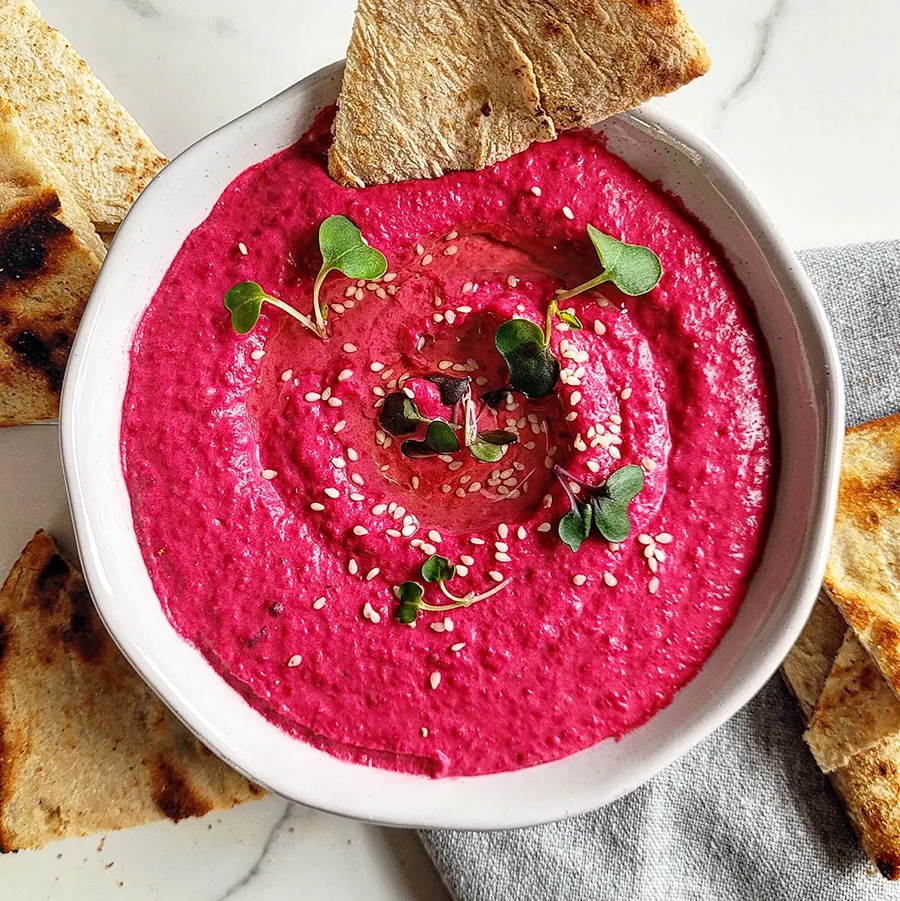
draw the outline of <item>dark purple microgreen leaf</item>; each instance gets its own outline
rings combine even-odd
[[[486,392],[481,395],[481,399],[490,409],[496,409],[505,403],[514,395],[510,388],[501,388]]]
[[[263,303],[267,296],[259,284],[252,282],[243,282],[232,287],[224,296],[224,304],[231,314],[232,325],[238,334],[245,334],[251,331],[258,321]]]
[[[512,432],[504,430],[493,430],[479,433],[479,439],[490,444],[502,446],[516,444],[519,440],[518,435]]]
[[[627,507],[627,503],[619,503],[607,497],[594,496],[591,501],[593,512],[593,522],[597,530],[607,541],[617,543],[624,541],[629,536],[632,526]]]
[[[456,567],[450,563],[448,558],[438,555],[432,555],[422,564],[421,571],[422,577],[426,582],[431,583],[447,582],[454,578],[456,574]]]
[[[503,455],[503,447],[495,444],[489,443],[479,438],[470,445],[469,449],[472,455],[477,459],[483,462],[492,463],[497,462]]]
[[[545,397],[552,393],[556,386],[560,375],[560,365],[547,344],[543,329],[526,319],[509,320],[500,327],[495,336],[495,345],[509,367],[511,387],[530,398],[537,399]]]
[[[438,387],[441,401],[445,406],[453,406],[461,401],[470,393],[471,381],[470,377],[458,377],[450,376],[440,373],[434,373],[422,377]]]
[[[639,466],[631,464],[620,468],[611,474],[602,487],[604,495],[611,500],[626,507],[643,489],[645,480],[643,469]]]
[[[560,538],[573,552],[577,552],[590,533],[593,515],[591,503],[576,501],[571,511],[563,516],[558,525],[558,533]]]
[[[416,582],[408,581],[399,586],[397,593],[400,602],[395,615],[398,621],[404,624],[411,624],[416,622],[422,604],[424,593],[423,587]]]
[[[379,415],[379,422],[382,427],[393,436],[400,437],[413,434],[423,420],[414,401],[402,392],[395,392],[386,396]]]
[[[409,439],[402,442],[401,447],[401,453],[408,458],[413,459],[420,459],[434,456],[438,453],[430,447],[426,441]]]

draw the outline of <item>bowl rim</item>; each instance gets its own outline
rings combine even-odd
[[[288,798],[317,809],[389,825],[435,828],[504,829],[537,825],[602,807],[633,790],[683,755],[750,701],[776,671],[810,614],[824,571],[836,503],[844,420],[844,395],[836,347],[820,300],[792,250],[740,175],[706,139],[660,110],[646,106],[622,115],[638,128],[662,135],[698,164],[726,201],[732,203],[766,255],[774,277],[789,299],[808,319],[805,342],[812,340],[825,368],[818,375],[820,396],[831,415],[824,420],[818,488],[804,534],[805,553],[794,573],[799,586],[792,608],[782,617],[780,635],[760,656],[751,675],[682,727],[671,741],[656,749],[648,763],[611,785],[598,776],[595,787],[573,798],[564,792],[537,805],[515,804],[516,776],[546,767],[558,767],[572,757],[513,772],[436,780],[400,774],[426,785],[476,782],[482,790],[492,781],[512,807],[484,803],[460,812],[445,805],[436,813],[426,804],[399,803],[379,792],[361,792],[337,800],[311,777],[305,783],[263,767],[240,751],[216,723],[198,714],[190,700],[176,690],[153,655],[152,640],[131,634],[107,573],[115,571],[116,555],[98,536],[83,482],[83,466],[89,459],[90,445],[83,437],[94,425],[79,422],[79,402],[91,362],[91,341],[105,307],[103,300],[126,258],[125,249],[140,241],[139,218],[165,192],[174,172],[194,164],[208,142],[234,127],[265,120],[268,114],[295,98],[300,99],[321,81],[337,77],[345,65],[339,61],[312,74],[192,145],[163,170],[142,194],[126,218],[104,264],[72,348],[61,397],[60,436],[64,477],[84,574],[100,618],[129,662],[186,726],[224,760],[256,782]],[[341,762],[371,773],[392,772]],[[249,707],[237,693],[230,689],[239,703]],[[590,753],[597,745],[571,757]],[[150,301],[143,299],[141,313]]]

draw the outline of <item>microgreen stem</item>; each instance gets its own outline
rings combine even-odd
[[[314,329],[321,338],[325,333],[325,322],[320,301],[320,289],[322,284],[330,269],[323,265],[314,283],[313,296],[313,306],[315,318],[315,324]]]
[[[323,333],[316,326],[310,319],[289,305],[278,299],[269,295],[265,295],[265,302],[272,304],[302,323],[306,327],[317,333],[321,337]]]
[[[608,272],[604,272],[592,279],[574,288],[556,296],[554,300],[551,304],[551,307],[555,305],[558,309],[558,304],[569,299],[593,289],[606,282],[611,281],[612,277]],[[549,313],[548,315],[548,333],[549,331]]]
[[[449,591],[443,581],[439,583],[438,582],[441,592],[454,603],[446,606],[437,609],[453,609],[461,607],[467,607],[473,604],[491,597],[496,594],[507,586],[512,578],[507,579],[488,590],[480,594],[476,594],[472,592],[462,597],[457,597]],[[426,607],[423,603],[423,609],[432,609]]]

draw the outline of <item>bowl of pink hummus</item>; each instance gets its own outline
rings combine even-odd
[[[340,187],[327,176],[329,129],[343,67],[324,69],[197,144],[172,163],[142,195],[116,237],[75,342],[64,387],[61,423],[65,475],[87,582],[106,626],[138,672],[210,748],[257,782],[299,803],[383,823],[446,828],[511,828],[554,820],[606,804],[640,785],[736,712],[774,672],[807,618],[822,576],[834,507],[843,419],[839,365],[824,314],[794,255],[739,177],[705,141],[654,110],[643,109],[530,149],[483,171],[360,189]]]

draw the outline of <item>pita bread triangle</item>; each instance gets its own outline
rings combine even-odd
[[[262,796],[263,791],[224,764],[191,735],[134,672],[101,625],[83,580],[47,532],[39,531],[27,546],[0,591],[0,851],[37,848],[53,840],[134,826],[166,818],[180,820]]]
[[[334,127],[334,142],[329,159],[330,175],[342,184],[356,186],[438,176],[450,170],[481,169],[523,150],[533,142],[553,140],[561,129],[590,125],[672,90],[707,72],[710,64],[707,50],[674,0],[427,0],[359,0]]]
[[[837,514],[825,577],[826,590],[879,668],[895,693],[900,695],[900,415],[894,415],[849,429],[845,438]]]
[[[72,340],[106,252],[105,247],[59,171],[42,153],[21,121],[0,99],[0,426],[17,425],[56,417],[62,378]]]

